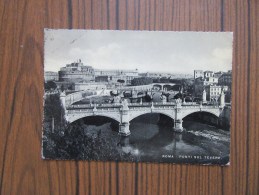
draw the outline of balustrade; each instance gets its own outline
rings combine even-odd
[[[67,110],[80,110],[81,113],[81,109],[87,110],[91,110],[95,108],[95,110],[98,109],[102,111],[106,111],[117,110],[117,109],[122,107],[122,103],[111,103],[107,104],[85,104],[71,105],[67,107]],[[165,102],[167,103],[157,102],[150,103],[144,102],[146,103],[129,103],[127,104],[130,109],[135,110],[141,110],[142,107],[144,109],[148,107],[159,109],[174,109],[176,105],[176,103],[172,102]],[[185,108],[194,109],[200,108],[205,109],[212,109],[219,108],[219,106],[217,105],[208,105],[196,104],[190,103],[192,104],[188,104],[184,103],[186,104],[181,104],[181,107],[185,109]]]

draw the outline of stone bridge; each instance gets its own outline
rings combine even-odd
[[[76,102],[80,101],[86,98],[93,97],[97,96],[110,95],[110,91],[112,90],[104,90],[106,89],[102,90],[88,91],[80,91],[73,93],[67,95],[63,93],[61,95],[64,99],[65,97],[65,105],[71,105]]]
[[[143,103],[128,103],[125,99],[122,103],[112,104],[88,105],[90,104],[78,105],[73,105],[65,106],[65,99],[61,99],[63,106],[65,109],[65,117],[68,123],[71,123],[77,120],[85,117],[94,116],[103,116],[108,117],[113,119],[119,123],[119,134],[127,137],[130,133],[129,124],[130,126],[130,121],[139,116],[150,113],[157,113],[165,115],[173,119],[174,123],[173,129],[178,132],[182,132],[183,130],[182,124],[183,118],[193,113],[201,112],[205,112],[210,113],[217,117],[220,117],[220,115],[223,110],[223,106],[213,105],[192,104],[182,103],[180,99],[175,102]]]
[[[172,83],[154,83],[152,84],[154,89],[166,91],[168,90],[168,86],[170,88],[178,84]]]

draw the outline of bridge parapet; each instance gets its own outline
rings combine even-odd
[[[219,106],[217,105],[202,105],[198,104],[194,105],[186,105],[182,104],[182,106],[181,104],[182,108],[219,108]]]
[[[83,104],[71,105],[67,106],[68,111],[69,110],[74,109],[81,109],[79,108],[86,109],[90,109],[94,107],[95,106],[98,108],[106,108],[121,107],[124,105],[121,103],[111,103],[107,104]],[[136,107],[158,107],[165,108],[165,106],[176,106],[177,104],[173,102],[164,102],[166,103],[160,102],[151,103],[153,102],[149,103],[129,103],[127,104],[129,108]],[[220,107],[221,106],[215,105],[206,105],[194,104],[188,105],[184,104],[180,104],[180,108],[183,109],[191,109],[195,108],[210,109],[219,109]]]
[[[106,108],[121,107],[123,106],[122,103],[110,103],[108,104],[84,104],[70,105],[66,107],[67,110],[78,109],[90,109],[96,106],[96,108]],[[128,103],[128,107],[131,108],[137,107],[144,107],[142,108],[149,107],[163,107],[168,106],[173,107],[171,106],[176,106],[176,104],[172,102],[168,102],[164,103],[160,102],[155,102],[157,103]]]
[[[94,107],[95,105],[97,109],[98,108],[112,108],[117,107],[115,108],[121,107],[121,103],[115,103],[111,104],[83,104],[71,105],[67,106],[67,110],[78,109],[90,109]]]
[[[154,105],[154,106],[159,105],[176,105],[176,103],[174,102],[144,102],[142,103],[128,103],[129,106],[143,106],[141,105],[145,106],[149,106]]]

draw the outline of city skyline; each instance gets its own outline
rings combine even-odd
[[[181,73],[169,72],[153,71],[140,72],[140,70],[138,73],[149,73],[156,74],[154,73],[158,74],[160,73],[163,74],[176,74],[191,75],[193,76],[193,72],[197,69],[193,69],[191,73]],[[112,70],[110,71],[115,70],[113,71],[118,70],[126,71],[137,70],[135,69],[122,69],[124,68],[116,69],[100,69],[93,67],[91,67],[95,70],[108,70],[106,71]],[[213,71],[214,72],[227,72],[232,70],[233,69],[228,69],[230,70],[222,71],[223,70]],[[57,72],[61,70],[54,71],[48,70],[44,70],[44,72],[54,72],[59,73]],[[212,70],[204,69],[198,69],[204,72],[206,71],[210,71]],[[82,62],[84,66],[88,66],[88,64],[84,64],[84,62]],[[72,63],[79,62],[77,61],[72,61],[74,62],[70,62]],[[63,66],[61,67],[66,67],[67,64],[66,64]],[[91,66],[90,64],[89,66]]]
[[[81,59],[84,64],[91,66],[95,69],[101,69],[112,70],[116,69],[125,70],[131,70],[138,69],[140,73],[152,73],[157,72],[161,73],[182,74],[193,74],[193,70],[210,70],[215,72],[220,71],[227,71],[232,69],[232,42],[233,34],[230,32],[187,32],[155,31],[121,31],[87,30],[51,30],[45,29],[45,54],[44,61],[45,71],[51,71],[58,72],[61,67],[65,67],[66,65]]]

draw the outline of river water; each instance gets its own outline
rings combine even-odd
[[[85,134],[96,136],[97,132],[101,130],[101,136],[113,141],[117,142],[115,150],[117,150],[123,153],[129,153],[134,156],[135,161],[155,162],[188,163],[219,164],[228,164],[229,158],[230,132],[205,123],[196,119],[189,118],[183,121],[184,133],[174,133],[171,119],[165,119],[169,121],[163,122],[164,123],[159,122],[160,114],[147,114],[131,121],[130,126],[131,135],[127,137],[123,137],[119,136],[117,130],[111,122],[105,120],[97,125],[93,123],[89,124],[85,123],[84,128]]]

